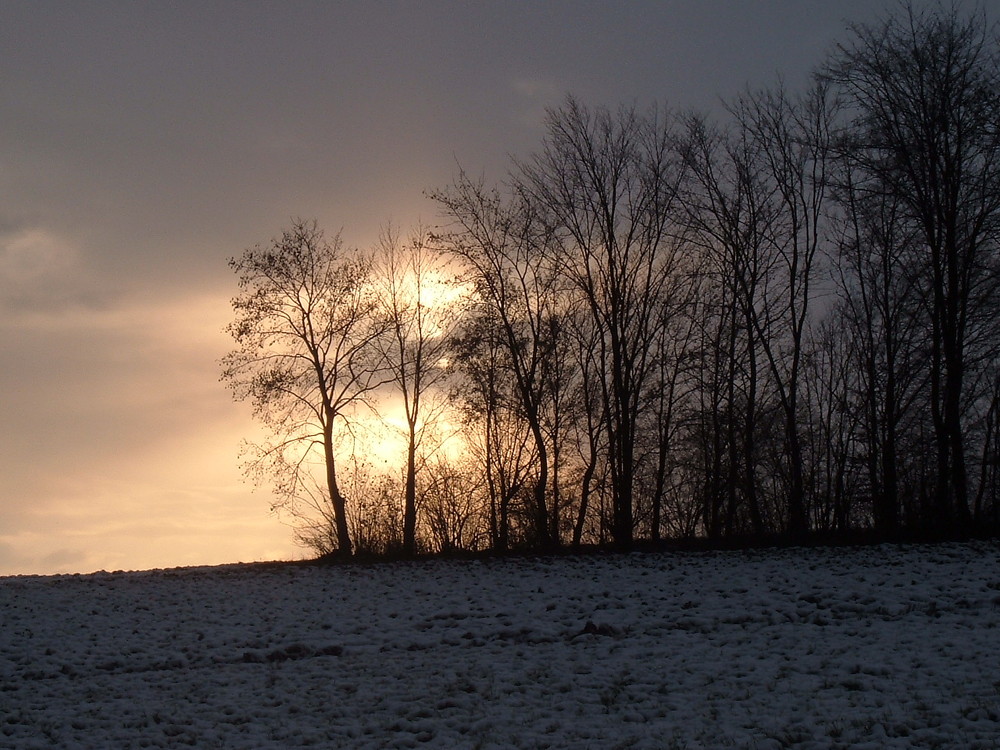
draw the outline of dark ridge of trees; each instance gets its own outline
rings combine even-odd
[[[976,392],[980,367],[996,368],[997,224],[1000,211],[1000,75],[995,37],[980,17],[963,18],[943,10],[920,12],[910,8],[908,13],[873,27],[852,26],[850,39],[841,45],[821,75],[839,87],[851,110],[842,139],[845,163],[856,173],[846,192],[861,191],[861,199],[874,204],[892,203],[903,231],[912,231],[919,248],[916,255],[917,285],[927,344],[928,404],[936,459],[930,502],[934,512],[922,514],[925,521],[944,529],[967,528],[972,521],[968,436],[973,405],[984,396]]]
[[[650,401],[646,394],[654,375],[660,327],[666,323],[667,300],[677,292],[683,249],[673,225],[679,187],[684,174],[670,118],[654,110],[642,115],[629,108],[613,113],[600,107],[592,111],[571,97],[561,108],[549,110],[546,135],[541,151],[516,169],[518,195],[537,209],[552,239],[550,252],[557,277],[565,281],[567,296],[574,296],[587,312],[594,334],[594,368],[602,375],[598,379],[610,482],[611,534],[615,544],[628,549],[634,537],[637,475],[644,461],[636,454]]]
[[[504,368],[514,389],[508,396],[531,439],[532,464],[535,468],[530,490],[531,538],[534,545],[547,549],[558,544],[559,535],[550,522],[554,508],[550,508],[552,462],[556,452],[554,436],[546,429],[545,420],[557,402],[555,392],[561,384],[547,377],[557,364],[557,340],[560,330],[558,276],[550,247],[554,240],[552,231],[543,221],[536,206],[522,194],[503,196],[461,175],[453,187],[434,196],[454,228],[440,238],[452,257],[460,264],[481,305],[480,338],[466,337],[466,344],[474,349],[465,356],[475,356],[475,346],[498,347],[496,365]],[[500,545],[506,545],[510,532],[503,527],[497,534]],[[494,407],[490,404],[467,404],[467,408]]]
[[[224,361],[224,378],[276,435],[250,464],[274,483],[280,509],[290,512],[302,542],[323,554],[509,553],[673,545],[714,546],[823,540],[842,543],[995,534],[1000,518],[1000,50],[984,18],[940,7],[924,11],[908,8],[873,25],[853,25],[805,91],[749,90],[729,103],[722,119],[668,110],[590,107],[571,97],[549,111],[538,152],[512,161],[508,180],[494,187],[460,173],[453,184],[433,193],[443,225],[402,242],[392,233],[384,235],[379,260],[324,240],[317,227],[300,222],[268,247],[251,249],[233,265],[242,282],[232,332],[239,348]],[[405,459],[399,475],[384,472],[336,442],[366,409],[378,414],[389,392],[403,400]],[[420,269],[449,280],[454,295],[421,295]]]

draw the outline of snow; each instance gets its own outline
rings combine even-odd
[[[0,747],[398,748],[785,748],[996,748],[1000,739],[1000,543],[981,542],[930,546],[643,554],[472,561],[434,561],[327,567],[292,565],[232,566],[129,573],[0,578]]]

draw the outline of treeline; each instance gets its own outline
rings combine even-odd
[[[442,227],[403,240],[390,229],[372,253],[348,252],[302,221],[269,246],[253,248],[232,263],[242,282],[232,332],[239,346],[224,362],[224,376],[239,398],[248,398],[276,436],[249,464],[273,479],[278,504],[296,517],[301,541],[321,552],[536,548],[698,536],[714,537],[870,530],[889,538],[907,531],[955,535],[996,530],[1000,516],[1000,49],[983,16],[911,9],[876,25],[854,27],[812,77],[808,91],[751,90],[727,104],[725,118],[655,109],[589,107],[571,97],[547,114],[546,135],[537,153],[513,161],[507,181],[495,187],[462,175],[432,196],[442,210]],[[376,394],[403,402],[405,459],[401,477],[380,474],[344,454],[337,430]],[[445,440],[441,415],[462,434]]]

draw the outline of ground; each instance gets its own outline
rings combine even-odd
[[[0,748],[196,747],[201,748],[504,748],[998,748],[1000,743],[1000,543],[983,543],[698,553],[661,553],[480,561],[437,561],[335,566],[235,566],[73,576],[0,578]]]

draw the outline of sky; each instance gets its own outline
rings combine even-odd
[[[289,528],[269,511],[269,496],[242,478],[239,441],[257,433],[247,404],[234,403],[219,377],[219,360],[231,346],[225,331],[237,285],[226,260],[279,234],[295,218],[313,218],[352,247],[370,247],[386,221],[405,227],[439,218],[425,191],[448,185],[461,167],[490,181],[503,179],[512,155],[527,156],[542,142],[545,110],[572,94],[591,106],[629,104],[720,112],[720,99],[783,80],[789,88],[799,88],[851,22],[869,22],[897,4],[894,0],[661,0],[657,2],[538,1],[312,2],[62,2],[3,0],[0,17],[0,575],[153,568],[302,557]]]

